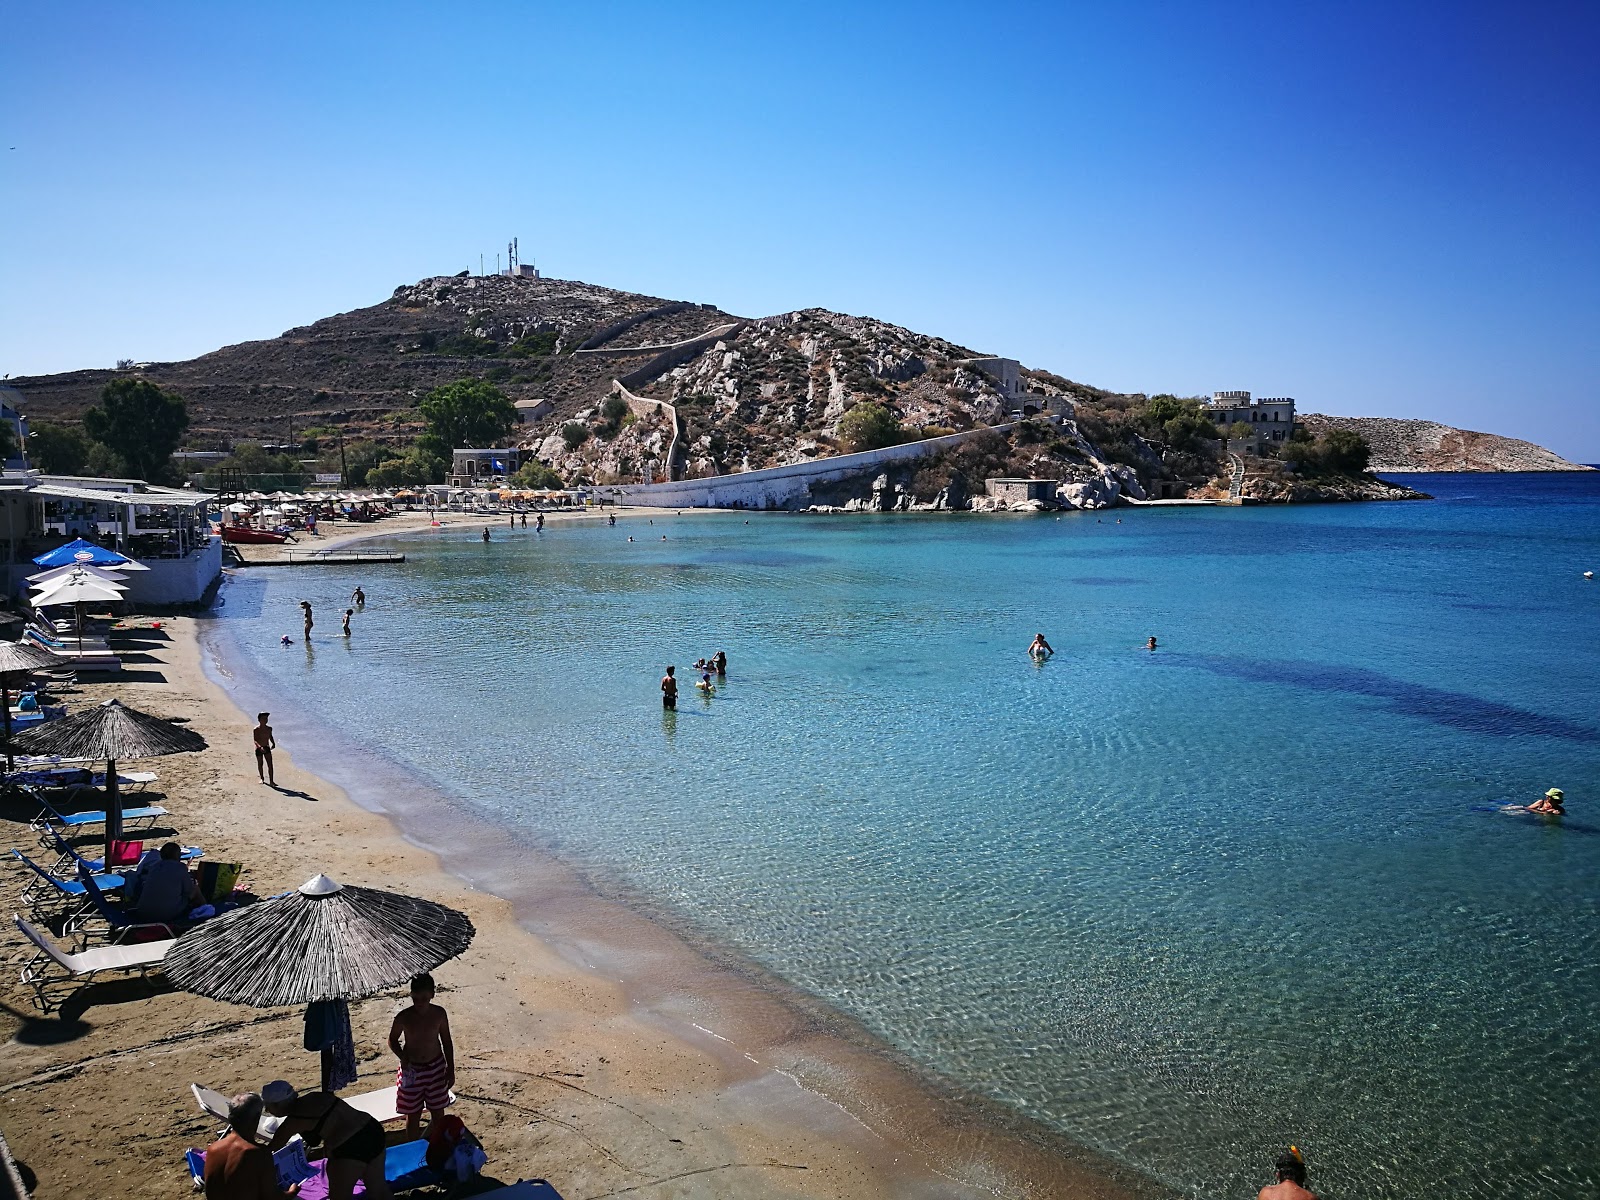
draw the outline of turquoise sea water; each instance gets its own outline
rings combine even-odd
[[[294,691],[306,710],[572,861],[836,1006],[921,1064],[1197,1197],[1253,1195],[1286,1141],[1304,1148],[1324,1194],[1361,1197],[1584,1195],[1600,1191],[1600,912],[1600,579],[1600,476],[1422,476],[1436,502],[1020,517],[680,517],[548,525],[542,534],[461,524],[400,539],[405,566],[249,572],[225,588],[217,626],[237,668]],[[1495,809],[1564,786],[1571,814],[1561,826]],[[730,677],[709,702],[693,693],[691,661],[720,648],[729,653]],[[347,646],[336,618],[357,581],[372,597]],[[685,688],[676,717],[662,714],[656,680],[675,661]],[[298,642],[300,598],[318,606],[311,651]],[[1059,653],[1038,667],[1023,652],[1038,630]]]

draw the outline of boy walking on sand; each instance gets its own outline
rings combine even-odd
[[[263,712],[258,714],[258,724],[252,731],[258,771],[261,780],[275,786],[272,752],[275,748],[275,740],[272,728],[268,723],[269,713]]]
[[[423,973],[411,981],[411,1005],[397,1013],[391,1028],[388,1045],[400,1060],[396,1081],[397,1087],[396,1111],[407,1118],[407,1138],[412,1141],[419,1136],[421,1112],[427,1108],[430,1124],[443,1117],[454,1081],[454,1049],[446,1011],[432,1003],[435,989],[431,976]]]

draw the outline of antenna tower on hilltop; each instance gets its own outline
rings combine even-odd
[[[508,275],[515,277],[518,275],[518,240],[514,237],[508,245]]]

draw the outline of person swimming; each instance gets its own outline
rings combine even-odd
[[[1055,653],[1052,647],[1041,632],[1036,634],[1027,651],[1028,655],[1036,661],[1042,661]]]
[[[1153,636],[1149,637],[1145,649],[1153,651],[1158,648],[1157,638]]]
[[[1549,788],[1542,798],[1526,808],[1528,812],[1543,815],[1564,816],[1564,791],[1559,788]]]

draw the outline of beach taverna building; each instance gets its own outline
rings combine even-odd
[[[37,572],[33,557],[78,537],[121,553],[151,568],[129,575],[127,600],[134,603],[185,604],[200,602],[220,578],[222,562],[221,542],[208,521],[214,496],[189,489],[171,489],[133,480],[40,475],[30,472],[7,472],[0,479],[0,566],[6,573],[7,595],[15,595],[25,587],[26,576]]]
[[[493,478],[510,476],[518,470],[521,464],[522,451],[512,448],[486,449],[458,448],[453,451],[450,485],[459,488],[472,488],[485,485]]]

